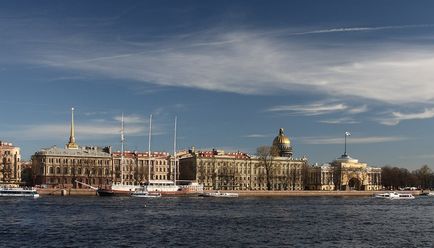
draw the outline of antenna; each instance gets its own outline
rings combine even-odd
[[[120,162],[121,178],[121,184],[123,184],[123,169],[124,151],[124,144],[125,140],[124,133],[124,116],[122,112],[121,121],[121,129],[120,134],[121,132],[121,158]]]
[[[148,184],[150,184],[151,174],[151,142],[152,124],[152,114],[150,115],[149,126],[148,143]]]
[[[177,132],[176,133],[177,129],[177,116],[175,116],[174,133],[174,148],[173,146],[174,150],[174,183],[176,186],[177,166],[176,159],[177,157],[176,150],[176,146],[177,136],[176,138]]]

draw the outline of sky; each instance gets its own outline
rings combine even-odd
[[[0,1],[0,102],[2,109],[0,116],[0,140],[8,141],[21,148],[23,159],[27,159],[38,150],[55,145],[62,147],[69,141],[70,108],[75,107],[76,141],[81,145],[111,146],[116,150],[120,149],[120,118],[125,115],[126,150],[146,151],[148,146],[149,115],[153,114],[151,150],[173,152],[174,120],[177,115],[177,149],[216,149],[254,153],[259,146],[270,145],[281,127],[291,140],[295,158],[306,156],[311,164],[329,162],[343,154],[345,132],[350,132],[347,147],[348,154],[373,166],[391,165],[413,169],[434,163],[433,143],[434,105],[434,1],[377,0],[373,1],[276,1],[106,1],[18,1]]]

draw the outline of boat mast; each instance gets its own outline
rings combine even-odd
[[[174,152],[174,185],[176,185],[177,168],[176,159],[176,139],[177,123],[177,116],[175,116],[174,134],[174,148],[173,146]]]
[[[152,123],[152,114],[150,115],[149,126],[148,143],[148,184],[150,184],[151,176],[151,141]]]
[[[124,183],[123,178],[123,168],[124,150],[124,143],[125,139],[124,134],[124,117],[122,112],[121,123],[121,158],[120,162],[121,178],[121,184],[123,184]]]

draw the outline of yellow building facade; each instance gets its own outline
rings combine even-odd
[[[0,184],[7,185],[18,185],[21,181],[21,159],[20,148],[15,146],[11,143],[2,141],[0,141]]]

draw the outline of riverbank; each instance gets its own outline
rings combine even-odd
[[[219,192],[225,192],[238,193],[240,197],[311,197],[328,196],[332,197],[345,196],[357,197],[368,196],[372,196],[378,193],[389,192],[391,191],[316,191],[312,190],[296,191],[228,191],[222,190]],[[43,195],[62,196],[97,196],[96,191],[91,189],[37,189],[38,193],[43,196]],[[420,195],[422,191],[415,190],[417,191],[398,191],[401,193],[410,193],[414,195]],[[213,190],[208,190],[204,192],[216,192]]]
[[[372,196],[379,193],[389,192],[391,191],[323,191],[306,190],[302,191],[226,191],[229,192],[239,193],[238,194],[243,197],[250,197],[248,196],[255,197],[319,197],[328,196],[332,197],[347,196],[355,197],[364,196]],[[420,195],[421,191],[400,191],[400,193],[409,193],[415,195]],[[220,192],[225,192],[224,190]]]

